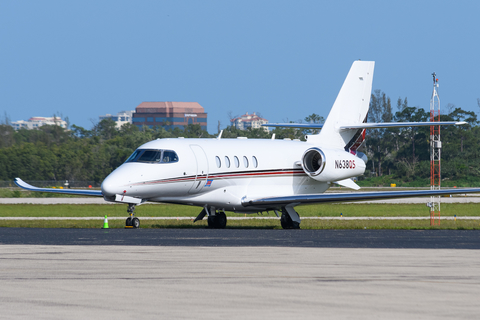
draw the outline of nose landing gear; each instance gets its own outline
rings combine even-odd
[[[128,204],[128,207],[127,212],[129,213],[129,217],[126,220],[126,224],[125,228],[139,228],[140,224],[140,222],[138,218],[136,217],[134,212],[136,204]]]

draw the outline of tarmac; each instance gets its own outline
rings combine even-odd
[[[118,319],[317,319],[475,319],[480,312],[478,301],[480,294],[480,231],[444,230],[409,231],[405,230],[335,230],[195,229],[141,229],[133,230],[0,228],[0,303],[2,307],[2,319],[83,319],[87,318]],[[73,198],[16,198],[29,203],[53,204],[58,199],[71,203]],[[91,201],[106,204],[101,198],[80,198],[79,202]],[[470,202],[478,202],[479,197],[463,197]],[[429,198],[418,198],[419,203],[425,203]],[[411,204],[413,199],[401,199]]]
[[[67,229],[26,229],[0,228],[0,268],[2,319],[86,319],[309,319],[473,319],[478,317],[480,289],[480,231],[304,230],[281,230],[139,229],[135,230]]]

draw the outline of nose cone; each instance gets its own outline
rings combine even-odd
[[[115,195],[116,194],[122,194],[125,188],[120,180],[118,176],[115,172],[115,171],[105,178],[101,185],[102,194],[106,197],[110,197]]]

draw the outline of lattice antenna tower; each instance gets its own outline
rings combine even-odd
[[[440,190],[441,186],[441,149],[440,130],[440,126],[432,125],[430,128],[430,151],[431,173],[431,190]],[[438,80],[435,73],[432,73],[433,79],[433,91],[430,103],[430,122],[436,122],[440,121],[440,99],[438,93]],[[430,225],[440,225],[440,196],[432,196],[430,204]]]

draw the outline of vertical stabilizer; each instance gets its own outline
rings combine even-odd
[[[336,148],[344,148],[345,150],[354,152],[359,145],[363,142],[364,134],[364,129],[345,129],[341,130],[337,127],[341,125],[357,124],[365,122],[368,113],[373,80],[374,65],[374,61],[355,61],[352,65],[332,108],[319,135],[314,138],[314,142],[324,146]]]

